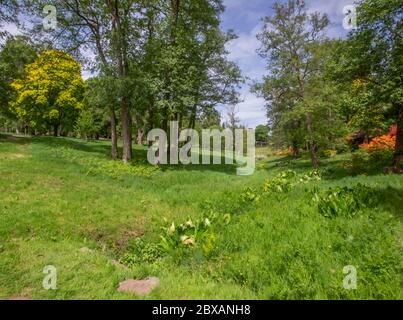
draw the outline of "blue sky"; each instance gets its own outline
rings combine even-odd
[[[222,27],[224,30],[233,29],[239,38],[231,42],[228,46],[230,53],[230,59],[238,64],[244,74],[253,80],[259,81],[265,73],[265,62],[258,55],[256,51],[259,47],[259,43],[255,36],[262,28],[261,18],[273,14],[272,7],[276,0],[224,0],[226,10],[222,18]],[[328,14],[331,24],[327,32],[328,36],[333,38],[344,37],[347,35],[347,31],[343,29],[343,8],[344,6],[353,4],[354,0],[306,0],[306,4],[311,12],[317,11]],[[238,114],[242,124],[252,128],[258,125],[267,123],[266,114],[264,107],[264,100],[257,97],[249,91],[251,80],[242,87],[241,94],[243,101],[238,108]],[[220,110],[222,115],[224,121],[226,117],[224,110]]]
[[[250,85],[252,81],[257,81],[261,80],[266,71],[265,68],[265,63],[258,55],[256,51],[259,47],[259,43],[255,36],[262,28],[261,18],[272,14],[272,8],[276,0],[224,0],[224,4],[226,9],[222,17],[222,30],[233,29],[239,38],[228,44],[229,58],[240,66],[243,74],[251,79],[241,89],[241,97],[243,101],[238,107],[238,116],[241,120],[242,124],[248,127],[253,128],[260,124],[267,124],[266,113],[264,107],[264,101],[250,92]],[[355,0],[305,0],[308,10],[313,12],[317,11],[328,14],[331,24],[327,31],[328,36],[334,38],[347,36],[347,31],[343,29],[343,7],[347,5],[352,5]],[[13,25],[8,25],[4,27],[9,31],[14,34],[18,33],[17,28]],[[222,115],[222,120],[226,121],[226,113],[224,108],[218,108]],[[87,78],[91,73],[84,71],[83,76]],[[281,0],[282,3],[287,0]]]

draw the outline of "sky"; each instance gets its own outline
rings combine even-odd
[[[264,100],[250,92],[250,86],[253,81],[260,81],[266,72],[265,61],[256,53],[260,45],[255,35],[262,29],[262,18],[273,14],[272,8],[276,0],[228,0],[224,0],[224,4],[226,9],[222,17],[222,29],[226,31],[232,29],[238,36],[238,38],[229,43],[227,47],[229,53],[229,59],[238,64],[242,71],[243,75],[250,79],[242,86],[240,91],[242,102],[237,106],[238,114],[242,124],[250,128],[254,128],[260,124],[266,124],[267,122]],[[306,4],[310,12],[318,11],[327,14],[331,23],[327,31],[328,36],[334,38],[345,37],[348,31],[343,28],[343,8],[347,5],[352,5],[355,0],[305,0]],[[13,25],[8,25],[4,27],[10,32],[14,34],[18,34],[18,29]],[[224,107],[218,108],[222,115],[222,120],[226,121],[226,112]],[[90,76],[89,72],[84,70],[83,75],[86,79]],[[276,1],[284,2],[287,0],[278,0]]]
[[[252,79],[242,86],[241,93],[242,102],[238,105],[238,115],[242,124],[248,127],[253,128],[260,124],[266,124],[267,120],[264,100],[250,92],[250,86],[253,81],[260,81],[266,72],[265,65],[265,61],[257,54],[257,50],[260,46],[259,42],[255,36],[262,28],[261,18],[274,14],[272,8],[276,0],[224,0],[224,4],[226,9],[222,17],[222,30],[233,29],[239,38],[231,42],[228,46],[230,60],[236,62],[241,69],[244,75]],[[343,21],[344,17],[343,10],[344,6],[353,4],[354,0],[305,0],[306,4],[310,12],[318,11],[327,14],[331,23],[327,31],[327,35],[332,38],[343,38],[347,36],[348,31],[343,28]],[[225,109],[221,107],[220,110],[223,120],[227,119]]]

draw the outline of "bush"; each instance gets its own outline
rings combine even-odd
[[[380,170],[384,167],[389,165],[393,162],[394,150],[393,148],[384,148],[363,147],[358,150],[352,154],[352,169],[354,173],[366,173]]]
[[[99,126],[95,121],[93,114],[90,110],[82,110],[76,122],[75,130],[80,137],[86,139],[86,140],[90,137],[94,136],[100,130]]]
[[[300,176],[299,181],[301,183],[307,183],[313,181],[321,181],[321,173],[317,170],[313,170],[308,172],[307,173]]]
[[[396,136],[394,136],[390,134],[386,135],[385,135],[377,137],[371,140],[371,142],[367,144],[364,144],[360,145],[360,149],[363,149],[370,153],[383,151],[394,150],[396,143]]]
[[[269,180],[266,181],[264,185],[263,190],[265,193],[285,193],[289,192],[292,188],[291,179],[295,177],[297,175],[295,171],[289,170],[288,170],[279,174],[273,178]]]
[[[252,189],[254,188],[247,187],[241,195],[242,202],[247,203],[252,202],[256,202],[260,200],[260,197],[256,190]]]
[[[123,264],[132,265],[143,263],[152,263],[158,259],[162,256],[162,251],[159,245],[151,243],[146,242],[141,238],[137,238],[134,242],[130,244],[128,248],[128,252],[126,253],[122,259]]]
[[[173,222],[162,228],[164,232],[161,236],[160,247],[164,253],[171,253],[176,250],[185,250],[195,248],[200,249],[205,256],[209,256],[214,248],[216,239],[217,239],[214,229],[230,222],[230,218],[229,214],[224,215],[221,219],[217,219],[214,214],[210,214],[202,217],[202,218],[193,220],[190,218],[184,223],[177,225]]]
[[[331,188],[323,193],[320,192],[316,189],[313,190],[313,201],[317,206],[319,213],[326,217],[331,218],[341,216],[351,218],[356,215],[359,210],[376,205],[378,194],[372,189],[362,184],[358,184],[352,188],[342,187]]]

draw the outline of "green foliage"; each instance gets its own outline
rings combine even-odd
[[[160,168],[152,165],[145,161],[140,161],[132,160],[129,164],[125,164],[121,162],[115,161],[108,160],[104,161],[94,161],[90,162],[90,168],[87,172],[87,175],[106,175],[112,178],[117,179],[122,179],[128,176],[138,176],[149,177],[155,174],[160,171]]]
[[[159,172],[160,168],[156,166],[150,165],[146,159],[133,159],[131,163],[127,164],[117,161],[113,161],[104,155],[100,156],[89,155],[85,150],[76,150],[74,140],[66,140],[64,145],[60,145],[56,147],[53,143],[46,150],[53,148],[53,152],[50,156],[51,159],[57,159],[60,161],[71,161],[78,165],[80,165],[82,169],[82,174],[89,176],[106,176],[114,179],[121,180],[126,177],[135,176],[149,177]],[[91,142],[96,146],[100,142]]]
[[[121,261],[125,264],[130,266],[137,265],[144,263],[152,263],[159,259],[162,255],[162,251],[160,246],[151,242],[147,242],[142,238],[137,238],[126,248],[126,252]]]
[[[197,247],[201,248],[207,255],[211,249],[212,242],[214,242],[215,236],[214,237],[213,227],[217,220],[214,215],[206,215],[199,219],[194,219],[188,218],[187,221],[176,226],[174,221],[166,227],[162,228],[163,232],[161,239],[160,246],[164,252],[169,253],[179,248],[179,249]]]
[[[147,298],[156,299],[400,299],[401,253],[399,246],[400,236],[403,180],[399,175],[350,176],[337,166],[348,155],[338,155],[330,161],[322,161],[326,170],[335,169],[336,173],[319,181],[313,180],[303,184],[298,182],[300,177],[311,174],[306,156],[294,161],[293,169],[299,174],[290,179],[295,188],[277,198],[270,193],[261,195],[260,200],[246,205],[239,197],[246,185],[260,191],[264,181],[281,174],[282,169],[274,166],[277,157],[267,158],[267,169],[243,178],[230,174],[227,167],[211,166],[189,168],[179,167],[148,176],[125,174],[123,179],[112,179],[106,174],[85,174],[90,167],[85,158],[108,162],[109,143],[105,141],[88,142],[77,139],[43,137],[25,138],[3,134],[0,138],[0,190],[0,245],[0,298],[8,299],[22,293],[32,299],[134,299],[131,295],[116,291],[118,283],[126,279],[143,279],[152,275],[161,279],[160,284]],[[362,208],[351,219],[341,214],[333,218],[322,218],[305,190],[318,186],[321,196],[329,188],[341,187],[354,188],[359,182],[380,195],[372,202],[363,195],[361,201],[371,205]],[[165,235],[174,220],[176,228],[188,220],[183,218],[190,215],[193,223],[200,221],[214,213],[217,218],[211,221],[211,230],[194,245],[180,244],[169,253],[161,250],[159,235]],[[42,290],[43,266],[51,263],[59,267],[58,290]],[[343,290],[344,265],[356,265],[359,274],[357,290]],[[140,164],[145,159],[146,149],[135,146],[135,157]],[[113,263],[112,258],[131,266],[127,269]],[[144,234],[140,241],[127,237],[133,234]],[[82,246],[92,248],[93,252],[81,253]],[[189,229],[181,234],[192,237],[194,230]],[[161,224],[162,215],[170,222]],[[86,290],[78,290],[84,283]],[[24,288],[33,288],[27,294]]]
[[[312,164],[316,168],[316,149],[328,148],[332,146],[337,138],[345,134],[344,124],[338,106],[337,86],[327,75],[327,66],[334,48],[338,45],[337,41],[331,41],[324,38],[324,33],[329,23],[328,17],[319,13],[309,14],[303,1],[292,0],[285,3],[278,2],[274,6],[274,15],[263,18],[264,24],[262,32],[258,34],[258,38],[262,44],[260,51],[261,56],[266,59],[270,72],[264,79],[263,83],[257,84],[253,89],[266,100],[270,129],[274,143],[280,148],[285,147],[291,147],[295,150],[304,146],[311,146]]]
[[[291,191],[292,187],[291,179],[295,177],[298,174],[294,171],[290,170],[286,170],[273,178],[265,182],[263,189],[264,193],[286,193],[290,191]]]
[[[332,218],[340,216],[351,218],[355,216],[361,209],[373,207],[378,201],[378,196],[376,192],[366,185],[359,184],[351,188],[345,187],[339,187],[331,188],[325,192],[320,192],[316,189],[313,190],[313,196],[312,200],[317,206],[319,213],[328,218]]]
[[[323,149],[325,150],[321,150],[318,152],[318,156],[322,158],[330,158],[335,155],[335,151],[333,150]]]
[[[88,138],[93,136],[98,132],[100,128],[99,127],[95,121],[93,114],[94,113],[89,110],[82,110],[76,122],[75,129],[77,133],[78,134],[83,138],[88,139]]]
[[[15,98],[16,93],[11,85],[14,80],[22,78],[25,73],[25,66],[33,62],[37,56],[36,51],[32,44],[27,37],[19,36],[11,37],[10,35],[2,47],[0,53],[0,114],[10,119],[15,120],[16,116],[11,107],[10,104]]]
[[[61,124],[66,133],[72,129],[76,118],[83,106],[82,101],[85,86],[81,76],[81,68],[78,62],[74,60],[71,56],[63,52],[55,50],[42,52],[34,62],[26,66],[26,73],[23,79],[14,81],[11,86],[17,91],[17,99],[12,105],[19,118],[29,123],[31,127],[39,129],[54,129],[56,134]]]
[[[263,142],[267,142],[269,137],[269,129],[267,125],[260,125],[256,127],[255,132],[255,137],[256,141]]]
[[[383,168],[391,164],[393,160],[394,153],[393,149],[376,150],[369,152],[363,149],[360,149],[352,153],[351,160],[351,168],[353,173],[358,174],[372,173],[378,171],[382,171]]]
[[[246,203],[257,202],[260,200],[260,196],[256,190],[250,187],[247,187],[241,195],[242,202]]]
[[[317,170],[311,170],[306,173],[299,176],[299,182],[302,183],[306,183],[316,181],[321,181],[321,173]]]

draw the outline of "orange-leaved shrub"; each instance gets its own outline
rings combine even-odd
[[[372,139],[368,144],[364,144],[360,145],[360,148],[365,150],[369,152],[386,150],[387,149],[394,149],[396,144],[396,136],[393,136],[389,134],[381,136]]]
[[[363,173],[371,171],[378,171],[381,167],[387,166],[391,164],[393,160],[393,156],[396,143],[396,132],[397,134],[396,126],[392,126],[392,127],[389,133],[372,139],[369,143],[360,145],[359,150],[352,155],[352,168],[354,172],[359,173]]]

